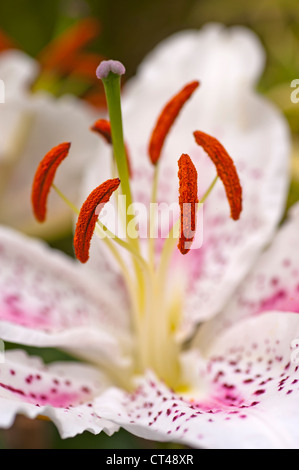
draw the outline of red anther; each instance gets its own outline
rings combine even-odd
[[[149,155],[151,160],[154,165],[158,162],[164,142],[168,134],[170,129],[186,101],[189,99],[195,90],[199,85],[199,81],[193,81],[187,85],[168,102],[162,111],[158,119],[155,127],[152,133],[149,145]]]
[[[182,154],[178,162],[179,168],[178,174],[179,180],[179,201],[181,216],[181,224],[180,237],[178,247],[181,253],[185,254],[189,252],[192,243],[195,235],[196,223],[196,214],[198,199],[197,172],[193,162],[187,154]]]
[[[48,195],[58,167],[60,164],[68,154],[71,143],[61,143],[61,144],[51,149],[45,156],[40,163],[36,171],[33,182],[32,189],[31,198],[34,215],[39,222],[44,222],[46,217],[47,201]]]
[[[91,130],[98,133],[99,134],[104,138],[107,143],[112,144],[111,127],[110,122],[107,120],[103,119],[99,119],[91,126]]]
[[[108,144],[112,144],[111,126],[110,121],[103,119],[99,119],[91,126],[91,130],[101,135]],[[132,171],[130,158],[128,148],[125,142],[125,147],[127,162],[129,174],[130,178],[132,175]]]
[[[120,184],[120,180],[116,178],[106,181],[92,191],[82,206],[78,218],[74,238],[74,244],[75,254],[78,260],[85,264],[89,258],[89,252],[91,240],[99,214],[101,210],[96,210],[100,204],[102,208],[109,201],[111,196],[118,188]]]
[[[231,216],[233,220],[238,220],[242,209],[242,189],[237,171],[233,161],[225,149],[216,138],[213,137],[200,131],[195,131],[194,136],[197,144],[202,146],[213,162],[216,168],[218,176],[222,180],[230,207],[231,211]]]

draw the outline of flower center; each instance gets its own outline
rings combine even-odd
[[[157,217],[147,208],[150,223],[148,233],[146,255],[137,229],[137,236],[132,236],[128,228],[133,225],[136,229],[136,222],[130,208],[133,202],[130,178],[131,174],[128,150],[124,142],[120,98],[120,77],[125,71],[124,66],[116,61],[103,61],[97,69],[97,76],[104,82],[110,121],[98,120],[91,129],[98,133],[111,145],[118,177],[104,182],[91,193],[79,212],[52,183],[58,166],[68,153],[69,144],[61,144],[50,151],[40,164],[35,176],[32,193],[32,201],[35,214],[39,222],[45,219],[47,197],[51,185],[75,212],[79,214],[74,239],[75,254],[81,262],[87,262],[89,255],[89,247],[94,231],[99,234],[118,263],[130,297],[132,320],[135,335],[133,376],[151,368],[167,385],[175,389],[187,388],[188,384],[184,383],[180,360],[182,349],[179,334],[183,314],[186,285],[171,272],[171,268],[175,251],[179,256],[188,255],[194,240],[199,203],[203,203],[211,192],[219,176],[223,182],[231,209],[231,216],[235,221],[239,218],[242,206],[242,193],[237,172],[231,159],[220,143],[214,138],[199,131],[194,133],[196,143],[202,146],[216,166],[217,174],[203,198],[198,202],[197,172],[189,155],[184,154],[178,159],[179,201],[180,215],[170,228],[168,235],[158,250],[154,227],[158,224]],[[174,122],[184,105],[198,86],[199,82],[195,81],[187,85],[168,102],[160,114],[151,136],[149,147],[149,157],[154,167],[154,174],[150,204],[156,203],[159,180],[160,161],[164,142]],[[120,238],[110,231],[98,218],[103,207],[116,190],[120,190],[125,199],[124,207],[117,206],[123,221],[125,215],[125,238]],[[124,261],[123,254],[119,247],[125,248],[130,253],[131,265]]]

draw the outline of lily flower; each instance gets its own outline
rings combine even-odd
[[[8,225],[30,234],[45,237],[49,239],[71,230],[72,220],[67,210],[61,206],[59,198],[51,200],[52,212],[55,216],[50,219],[43,225],[37,223],[33,218],[29,197],[32,179],[32,175],[42,155],[59,140],[72,140],[73,148],[73,156],[72,161],[66,162],[68,168],[65,174],[60,176],[62,186],[68,187],[69,193],[74,201],[78,201],[83,166],[97,154],[97,143],[95,137],[87,130],[96,117],[94,109],[88,104],[72,95],[67,95],[57,98],[46,92],[38,91],[34,93],[30,90],[30,86],[39,72],[39,67],[36,61],[20,51],[13,50],[0,53],[0,77],[5,85],[5,102],[1,104],[0,125],[2,130],[0,140],[0,220],[2,224]]]
[[[0,425],[9,428],[18,412],[33,418],[47,415],[57,426],[62,437],[71,437],[86,430],[111,434],[122,427],[138,436],[159,441],[171,441],[195,447],[228,448],[299,448],[298,422],[299,368],[291,353],[299,334],[298,243],[299,207],[294,208],[289,219],[274,237],[274,233],[282,214],[287,189],[289,144],[287,127],[280,113],[252,90],[262,67],[262,50],[255,36],[243,28],[226,29],[213,25],[200,32],[181,33],[163,43],[146,59],[134,81],[125,89],[123,114],[127,151],[124,143],[119,88],[124,66],[116,61],[102,62],[96,72],[105,85],[110,121],[94,123],[93,130],[104,136],[101,160],[90,167],[85,190],[91,184],[92,190],[79,212],[74,239],[75,253],[81,264],[5,227],[0,230],[0,338],[22,344],[62,348],[82,362],[47,364],[20,351],[5,352],[5,363],[0,365]],[[112,232],[112,208],[116,207],[121,219],[128,213],[128,226],[133,220],[129,209],[131,201],[179,203],[179,216],[174,225],[166,224],[172,236],[155,238],[121,237]],[[33,209],[39,222],[52,215],[47,203],[52,186],[69,206],[77,210],[54,181],[72,155],[72,148],[64,141],[47,153],[36,171],[32,191]],[[201,249],[194,249],[195,237],[203,222],[204,240]],[[124,208],[115,197],[118,192],[126,196]],[[204,202],[203,219],[199,215],[197,202]],[[160,221],[153,217],[150,229]],[[178,237],[174,227],[180,228]]]

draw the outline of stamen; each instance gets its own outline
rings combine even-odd
[[[182,154],[178,162],[179,170],[178,174],[179,178],[179,202],[181,213],[181,220],[180,218],[181,226],[180,237],[178,247],[181,253],[185,254],[189,252],[192,243],[195,235],[196,221],[196,206],[198,202],[197,171],[190,157],[186,154]]]
[[[101,135],[108,144],[112,144],[111,124],[108,120],[102,119],[100,119],[94,123],[92,127],[91,125],[91,130]],[[127,161],[128,166],[129,176],[132,177],[132,170],[130,158],[127,145],[124,143]]]
[[[108,144],[112,144],[111,127],[110,122],[107,120],[103,119],[99,119],[91,126],[91,130],[98,133],[99,134],[103,137]]]
[[[109,201],[111,196],[118,188],[120,184],[120,180],[117,178],[108,180],[93,190],[84,203],[81,208],[77,222],[74,238],[74,246],[76,258],[84,264],[89,258],[89,251],[91,240],[99,214],[104,205]]]
[[[242,189],[237,171],[233,161],[225,149],[216,138],[213,137],[200,131],[195,131],[194,136],[197,144],[202,146],[213,162],[216,167],[218,175],[223,182],[229,204],[231,211],[231,218],[234,220],[238,220],[242,209]]]
[[[199,85],[199,81],[193,81],[187,85],[168,102],[162,111],[158,119],[155,127],[152,133],[149,145],[149,155],[152,163],[156,165],[159,159],[164,142],[170,129],[181,110],[183,106],[186,102],[191,96],[195,90]]]
[[[32,187],[31,199],[33,208],[34,215],[39,222],[43,222],[46,217],[47,198],[58,167],[60,164],[68,154],[71,143],[62,143],[49,151],[42,160],[39,165],[35,174]]]

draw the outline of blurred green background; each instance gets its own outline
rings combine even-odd
[[[52,39],[83,18],[92,17],[100,21],[100,33],[88,46],[88,50],[108,58],[119,59],[125,63],[127,71],[126,78],[132,76],[143,58],[159,41],[177,31],[188,28],[199,28],[207,22],[224,22],[227,26],[239,24],[247,26],[257,33],[267,51],[267,66],[259,85],[259,91],[272,100],[281,108],[289,122],[293,139],[292,177],[289,195],[288,206],[299,199],[299,104],[293,104],[290,99],[291,90],[290,85],[291,81],[299,77],[299,15],[298,0],[252,0],[248,3],[236,0],[47,0],[12,0],[0,2],[0,29],[8,35],[16,46],[36,58]],[[20,416],[11,430],[0,432],[0,448],[112,448],[179,448],[174,445],[164,445],[135,438],[124,431],[120,431],[110,438],[104,435],[96,436],[86,433],[73,439],[61,440],[53,424],[42,420],[32,422]],[[77,79],[68,80],[62,92],[69,91],[83,95],[91,84]],[[43,355],[47,361],[59,358],[59,352],[44,350]],[[54,244],[65,251],[69,251],[69,239],[59,241]],[[31,352],[38,352],[31,348]]]

